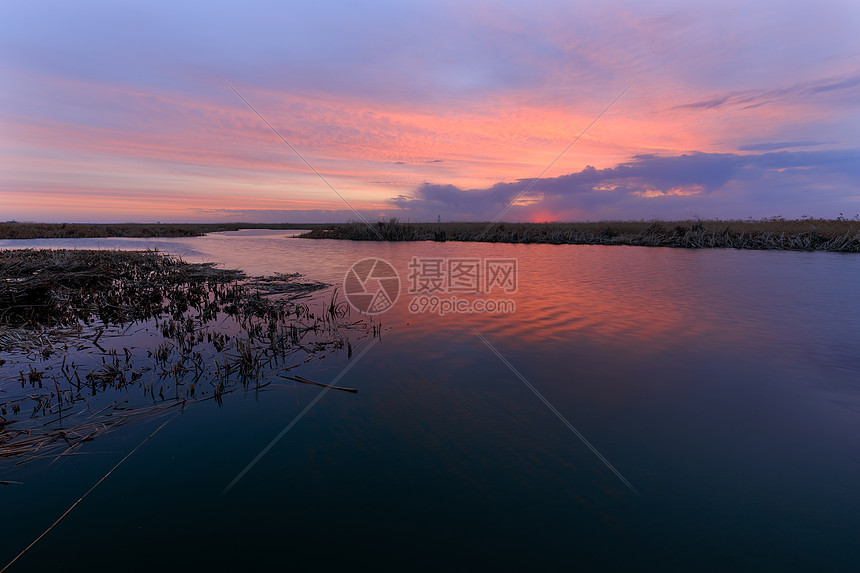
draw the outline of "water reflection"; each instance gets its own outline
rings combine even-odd
[[[358,559],[394,566],[458,564],[497,568],[535,567],[633,568],[652,562],[695,569],[845,567],[858,557],[853,538],[860,523],[860,462],[856,455],[860,430],[860,257],[825,253],[697,251],[627,247],[314,241],[290,238],[286,232],[242,231],[189,239],[96,241],[101,248],[160,248],[195,261],[213,261],[254,274],[301,272],[314,279],[338,284],[351,264],[365,257],[385,258],[405,277],[411,257],[515,257],[520,264],[515,314],[438,315],[409,313],[407,280],[395,309],[374,319],[384,324],[383,340],[350,370],[348,386],[360,388],[358,395],[328,395],[222,500],[215,494],[317,394],[309,388],[238,398],[221,409],[190,410],[154,447],[138,453],[138,475],[106,484],[105,496],[78,524],[112,523],[109,499],[123,499],[130,523],[98,533],[135,553],[168,537],[206,546],[229,530],[236,544],[219,547],[219,559],[177,549],[168,555],[176,567],[249,563],[262,569],[283,562],[283,546],[292,565],[346,566]],[[470,331],[474,326],[643,493],[638,501]],[[26,477],[52,491],[71,471],[77,493],[98,471],[91,460],[70,460],[67,473]],[[62,499],[42,503],[28,488],[10,508],[37,507],[29,527],[54,520]],[[68,529],[59,544],[64,566],[86,558],[78,537]],[[319,380],[331,380],[347,362],[343,357],[310,365]],[[93,247],[94,241],[46,241],[38,246]],[[332,552],[328,536],[307,536],[307,531],[336,533],[341,552]],[[142,569],[164,563],[162,555],[130,565]],[[33,535],[15,534],[15,548]],[[130,450],[120,439],[116,451]]]

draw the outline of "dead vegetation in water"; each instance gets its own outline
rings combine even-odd
[[[248,278],[240,272],[214,268],[212,264],[187,264],[176,257],[150,251],[18,250],[0,252],[0,456],[18,461],[75,453],[82,444],[123,425],[202,401],[222,402],[224,396],[239,390],[263,391],[277,377],[308,384],[320,384],[283,373],[328,353],[344,350],[351,357],[352,343],[348,337],[379,336],[381,326],[349,318],[349,305],[338,301],[336,288],[328,301],[309,302],[308,297],[328,285],[302,281],[298,274]]]
[[[80,320],[85,326],[95,319],[105,323],[121,323],[150,318],[166,310],[182,313],[193,300],[202,305],[204,290],[244,278],[243,273],[215,268],[214,264],[187,264],[178,259],[153,251],[43,250],[0,250],[0,325],[33,327],[77,324]]]
[[[814,250],[840,252],[860,252],[860,221],[841,218],[835,220],[815,219],[787,220],[777,217],[765,220],[728,221],[714,220],[658,221],[613,221],[574,223],[404,223],[394,219],[369,226],[360,222],[332,225],[302,234],[301,238],[385,241],[442,241],[614,245],[648,246],[686,248],[724,248],[774,250]]]

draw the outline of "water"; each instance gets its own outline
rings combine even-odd
[[[398,305],[382,316],[383,338],[357,359],[370,340],[357,341],[351,368],[338,384],[359,388],[358,395],[329,391],[228,493],[221,492],[321,390],[289,386],[273,392],[230,396],[221,408],[210,402],[187,409],[125,462],[12,569],[121,570],[260,570],[370,566],[382,569],[541,569],[850,570],[860,556],[856,541],[860,515],[860,257],[827,253],[696,251],[626,247],[429,243],[390,244],[298,240],[284,232],[244,231],[186,239],[142,240],[0,241],[0,246],[156,247],[194,261],[214,261],[255,274],[298,271],[320,280],[339,283],[352,263],[369,256],[391,261],[403,280]],[[134,426],[91,443],[85,454],[55,463],[5,470],[1,477],[25,483],[0,488],[6,516],[0,558],[4,564],[39,534],[165,419]],[[411,257],[517,258],[519,275],[514,314],[438,316],[408,312],[407,275]],[[472,331],[478,331],[639,493],[635,495]],[[349,362],[336,355],[308,366],[307,377],[330,382]]]

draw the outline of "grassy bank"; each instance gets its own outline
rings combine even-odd
[[[289,223],[273,224],[243,223],[203,224],[153,224],[133,223],[111,224],[41,223],[2,222],[0,226],[0,239],[76,238],[139,237],[184,237],[199,236],[207,233],[245,229],[312,229],[320,226],[315,224],[293,224]]]
[[[790,250],[818,250],[842,252],[860,252],[860,221],[815,219],[787,220],[776,218],[757,221],[726,221],[716,220],[694,221],[612,221],[577,223],[403,223],[394,219],[369,226],[363,223],[352,223],[322,226],[302,235],[303,238],[328,239],[403,241],[444,241],[525,243],[623,245],[687,248],[724,248]]]

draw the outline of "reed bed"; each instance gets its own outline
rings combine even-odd
[[[327,301],[310,302],[308,298],[329,285],[304,281],[296,274],[248,278],[241,272],[216,268],[211,264],[190,264],[156,251],[0,250],[0,457],[22,462],[45,456],[71,455],[87,442],[134,421],[155,416],[175,408],[210,400],[221,404],[224,396],[239,390],[262,391],[276,378],[300,365],[331,352],[353,353],[350,337],[380,336],[381,326],[349,318],[349,306],[338,300],[336,288]],[[320,384],[294,375],[293,382]]]
[[[623,245],[684,248],[725,248],[771,250],[804,250],[809,251],[860,252],[860,221],[841,219],[834,220],[816,219],[786,220],[779,218],[751,221],[692,220],[667,222],[659,221],[612,221],[577,223],[403,223],[395,219],[370,225],[358,222],[325,226],[300,235],[301,238],[385,241],[442,241],[567,244]]]

